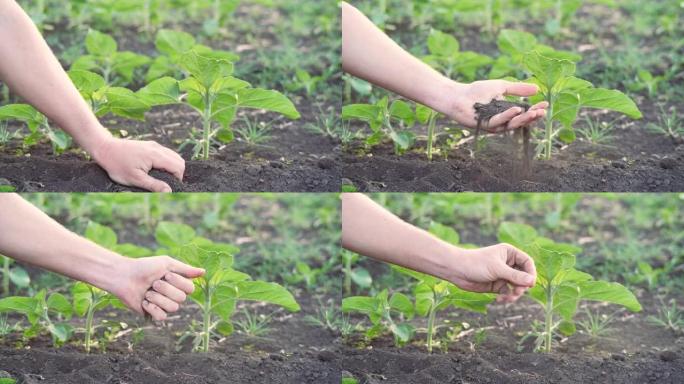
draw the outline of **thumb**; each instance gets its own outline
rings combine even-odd
[[[171,271],[179,274],[188,278],[195,278],[200,277],[205,274],[205,270],[201,268],[194,267],[176,260],[175,259],[171,267]]]
[[[505,90],[504,94],[512,96],[532,96],[536,94],[539,90],[537,85],[528,83],[518,82],[513,82],[507,81],[505,84]]]
[[[498,277],[506,280],[514,285],[528,287],[532,287],[535,282],[535,277],[529,273],[512,268],[506,264],[504,262],[501,268],[500,268],[498,273]]]
[[[159,192],[168,193],[173,192],[171,188],[168,184],[163,181],[157,179],[142,171],[140,175],[133,184],[137,187],[145,189],[152,192]]]

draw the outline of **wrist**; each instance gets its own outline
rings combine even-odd
[[[445,77],[443,80],[438,86],[434,88],[435,92],[431,99],[429,106],[436,111],[449,117],[455,119],[455,117],[460,115],[464,112],[463,105],[464,105],[463,96],[468,85],[469,84],[460,83]]]
[[[92,276],[89,280],[88,283],[113,294],[118,297],[121,297],[122,293],[129,285],[127,280],[131,273],[132,267],[134,260],[114,252],[108,250],[104,250],[102,255],[98,256],[99,261],[97,266],[93,270]]]
[[[464,254],[464,250],[431,235],[435,241],[431,246],[421,246],[422,249],[417,257],[418,263],[426,273],[444,280],[453,281],[455,276],[460,276],[459,272],[463,265],[462,261]]]
[[[109,131],[98,122],[90,128],[85,130],[87,133],[82,135],[79,138],[79,143],[84,150],[98,163],[107,156],[106,153],[110,143],[115,139]]]

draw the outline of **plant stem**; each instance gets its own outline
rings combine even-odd
[[[550,354],[551,350],[552,335],[553,317],[553,294],[550,287],[547,287],[546,291],[547,299],[545,310],[545,352]]]
[[[214,12],[214,19],[216,23],[217,27],[218,26],[221,18],[221,10],[220,5],[221,1],[219,0],[214,0],[213,10]]]
[[[95,303],[93,303],[89,306],[86,318],[85,331],[85,347],[86,353],[90,353],[91,341],[92,327],[95,305]]]
[[[346,294],[351,294],[351,256],[345,259],[345,272],[344,289]]]
[[[435,127],[437,114],[433,112],[431,112],[428,128],[428,135],[427,152],[428,160],[432,162],[432,153]]]
[[[212,306],[211,301],[211,292],[207,289],[205,289],[205,298],[206,302],[204,303],[203,312],[203,344],[202,349],[205,353],[209,351],[210,332],[211,320],[211,310]]]
[[[430,309],[428,320],[427,331],[427,343],[428,353],[432,353],[432,343],[434,328],[434,323],[436,312],[436,304],[435,306],[434,302]]]
[[[211,107],[208,95],[205,98],[205,110],[202,116],[203,122],[203,152],[202,156],[203,160],[209,160],[210,143],[211,133],[210,135],[211,127]]]
[[[9,272],[10,260],[8,257],[2,256],[3,260],[3,278],[2,282],[3,290],[3,294],[8,295],[10,294],[9,288],[10,284],[9,277],[10,270]]]
[[[553,98],[549,97],[549,105],[548,110],[546,115],[545,130],[545,153],[544,155],[546,160],[550,160],[551,158],[552,145],[553,123]]]

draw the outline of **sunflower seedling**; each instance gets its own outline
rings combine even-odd
[[[196,236],[192,228],[182,224],[163,222],[156,228],[156,238],[159,245],[165,247],[163,252],[174,256],[191,265],[202,266],[206,271],[205,275],[194,280],[196,290],[189,296],[199,306],[202,316],[202,330],[194,334],[194,348],[205,352],[209,351],[211,336],[217,334],[225,336],[232,334],[234,327],[231,318],[235,311],[237,302],[241,300],[264,302],[278,305],[292,312],[299,311],[299,306],[290,292],[277,283],[251,280],[250,276],[233,268],[233,255],[240,251],[232,245],[218,243]]]
[[[13,312],[21,314],[25,316],[30,324],[30,327],[24,329],[23,336],[27,339],[34,338],[46,330],[52,337],[52,341],[55,346],[59,346],[68,341],[73,333],[73,327],[66,322],[72,317],[72,304],[61,294],[57,293],[53,293],[48,296],[46,290],[42,290],[32,297],[13,296],[0,299],[0,312]]]
[[[596,280],[590,275],[574,268],[577,255],[582,249],[570,244],[557,243],[550,239],[539,236],[534,228],[523,224],[505,222],[500,225],[498,235],[499,241],[511,244],[526,252],[534,259],[537,271],[536,285],[528,291],[529,296],[540,304],[544,311],[544,330],[539,333],[536,344],[538,349],[551,352],[553,336],[556,332],[569,336],[576,332],[576,328],[573,318],[577,310],[578,303],[583,300],[606,302],[620,305],[634,312],[640,311],[642,307],[632,292],[619,283]],[[561,319],[556,322],[556,315]]]
[[[363,314],[367,316],[373,325],[365,331],[365,338],[370,341],[389,331],[394,337],[395,344],[399,346],[403,345],[411,340],[415,332],[415,328],[409,322],[401,322],[402,319],[409,320],[414,316],[415,311],[412,301],[405,295],[396,291],[390,298],[387,288],[374,296],[355,296],[344,298],[342,302],[342,312],[354,312]]]

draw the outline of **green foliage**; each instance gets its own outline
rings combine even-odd
[[[207,160],[212,142],[228,143],[233,140],[234,136],[231,126],[240,108],[251,108],[276,112],[297,120],[300,116],[292,102],[285,96],[277,91],[253,88],[248,83],[233,76],[233,62],[227,59],[223,54],[191,49],[175,56],[176,64],[186,72],[184,80],[178,81],[170,77],[163,77],[152,82],[138,92],[138,96],[148,104],[154,106],[158,105],[183,104],[189,106],[199,113],[202,123],[201,138],[191,137],[185,144],[194,144],[194,155]],[[218,128],[213,127],[214,123],[219,124]]]
[[[577,310],[578,303],[582,300],[588,300],[606,302],[621,305],[632,311],[636,312],[641,310],[641,306],[635,296],[626,288],[618,283],[596,280],[590,275],[574,268],[577,254],[581,252],[580,248],[569,244],[557,243],[550,239],[539,236],[534,228],[523,224],[505,222],[500,225],[498,235],[499,241],[511,244],[526,252],[534,259],[537,271],[537,283],[529,292],[530,297],[543,306],[545,315],[545,330],[537,341],[537,348],[550,352],[553,334],[559,332],[567,336],[571,335],[575,332],[576,328],[573,318]],[[559,323],[554,320],[555,316],[561,317]]]
[[[71,66],[70,70],[82,70],[95,72],[103,76],[105,84],[119,83],[124,85],[129,84],[133,81],[135,70],[148,64],[151,60],[146,56],[128,51],[119,52],[117,43],[111,36],[92,29],[86,35],[85,46],[88,54],[77,59]]]
[[[342,262],[343,260],[345,278],[344,283],[344,290],[347,295],[351,294],[352,288],[352,282],[357,285],[361,289],[369,289],[373,280],[368,270],[362,267],[353,265],[359,260],[359,255],[353,252],[346,250],[342,250]]]
[[[48,120],[44,115],[28,104],[9,104],[0,107],[0,122],[5,121],[19,121],[25,123],[30,133],[22,139],[25,146],[32,146],[38,143],[41,139],[46,138],[51,142],[53,150],[55,154],[60,154],[67,150],[71,144],[71,137],[61,130],[52,128]]]
[[[387,288],[372,297],[364,296],[355,296],[347,297],[342,300],[342,311],[359,313],[367,316],[373,326],[366,330],[365,335],[368,340],[372,340],[388,332],[392,334],[396,345],[400,346],[405,344],[411,340],[415,332],[415,328],[410,323],[403,321],[412,319],[415,313],[415,311],[412,301],[405,295],[396,291],[390,298]]]
[[[14,296],[7,297],[0,299],[0,313],[5,312],[12,312],[24,315],[31,326],[24,329],[23,336],[27,339],[33,338],[44,332],[50,333],[53,343],[56,347],[62,345],[70,339],[73,333],[73,328],[67,321],[71,318],[73,311],[72,307],[68,300],[61,293],[53,293],[47,296],[47,290],[42,290],[32,297]]]
[[[108,307],[126,308],[117,298],[112,295],[86,283],[78,282],[72,286],[71,291],[73,299],[73,308],[76,315],[86,318],[84,330],[85,335],[84,342],[84,346],[86,353],[90,353],[92,342],[91,342],[95,329],[93,325],[93,319],[95,312],[99,311]]]
[[[427,44],[430,55],[423,57],[423,61],[444,73],[447,77],[469,82],[476,79],[477,71],[482,68],[491,64],[492,59],[488,56],[469,51],[465,51],[461,52],[459,42],[452,36],[437,30],[432,30],[428,38]]]
[[[347,120],[359,120],[368,124],[372,132],[370,136],[366,138],[366,144],[370,147],[374,146],[380,143],[385,137],[389,137],[394,143],[395,151],[399,154],[406,152],[413,144],[415,140],[415,136],[412,132],[408,130],[416,121],[416,116],[411,106],[406,102],[399,100],[395,100],[390,105],[388,97],[384,97],[375,104],[357,104],[345,105],[342,110],[342,119]],[[394,123],[398,123],[399,127],[395,127]]]
[[[299,311],[299,306],[292,295],[283,287],[275,283],[251,280],[250,276],[233,268],[233,255],[240,251],[232,245],[213,242],[205,238],[197,237],[193,229],[187,225],[168,222],[163,222],[158,225],[156,232],[157,243],[165,248],[163,251],[191,265],[203,267],[206,271],[205,275],[194,280],[196,289],[189,297],[198,304],[203,315],[202,322],[202,331],[195,334],[194,347],[208,353],[211,336],[217,334],[225,336],[231,334],[234,329],[231,319],[238,301],[247,300],[271,303],[282,307],[292,312]],[[219,320],[214,320],[215,315]]]
[[[103,117],[109,113],[131,119],[144,120],[144,113],[150,110],[151,106],[143,101],[137,94],[126,88],[109,86],[104,78],[96,73],[83,70],[72,69],[68,73],[72,81],[83,97],[89,105],[96,116]]]
[[[14,285],[17,290],[28,288],[30,284],[30,277],[25,269],[18,265],[15,265],[14,260],[0,254],[0,261],[2,261],[2,291],[4,295],[10,295],[10,283]]]

